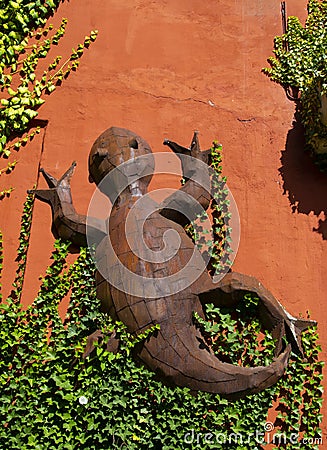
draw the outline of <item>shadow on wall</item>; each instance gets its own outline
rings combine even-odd
[[[305,142],[303,126],[301,125],[298,112],[295,115],[292,129],[289,130],[287,137],[285,150],[282,151],[281,160],[282,165],[279,170],[281,176],[283,180],[284,195],[287,195],[293,212],[308,214],[313,213],[317,218],[317,227],[312,230],[321,234],[323,239],[327,241],[327,173],[321,173],[315,165],[308,152],[305,152]]]

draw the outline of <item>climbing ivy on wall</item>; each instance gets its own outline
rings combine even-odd
[[[222,175],[222,145],[214,141],[210,150],[209,165],[209,174],[211,181],[211,193],[212,199],[208,209],[212,212],[212,225],[210,230],[202,224],[206,221],[206,226],[209,221],[209,217],[206,211],[202,211],[190,224],[185,227],[186,232],[197,246],[198,249],[206,259],[208,261],[207,268],[212,277],[227,273],[232,265],[232,261],[230,257],[234,250],[231,245],[232,241],[231,235],[232,231],[230,224],[231,215],[230,208],[230,202],[228,198],[228,189],[226,184],[227,178]]]
[[[96,297],[94,279],[95,267],[88,250],[82,249],[76,261],[68,267],[66,261],[69,244],[56,240],[52,257],[53,262],[42,279],[40,290],[33,304],[25,310],[20,302],[27,256],[33,207],[33,195],[29,194],[24,206],[18,252],[18,269],[11,294],[0,307],[0,418],[0,448],[21,449],[158,449],[261,449],[266,443],[275,441],[275,448],[290,449],[317,449],[321,441],[319,425],[320,421],[322,364],[318,359],[320,349],[318,345],[316,326],[303,333],[304,361],[293,353],[286,373],[276,386],[232,403],[218,395],[199,392],[195,395],[185,388],[167,386],[133,358],[133,349],[140,339],[146,339],[151,330],[136,339],[128,333],[122,323],[113,323],[109,317],[99,313],[99,302]],[[236,310],[219,309],[207,304],[207,321],[195,315],[195,320],[212,348],[221,359],[232,363],[250,366],[272,362],[275,343],[270,334],[263,331],[257,317],[258,298],[247,294]],[[96,352],[83,360],[86,336],[100,328],[106,338],[96,346]],[[114,330],[122,342],[118,354],[106,351],[106,343]],[[64,320],[59,317],[58,306],[66,294],[71,298]],[[274,423],[267,422],[267,415],[274,399],[277,403],[278,414]],[[2,265],[2,248],[0,259]]]
[[[274,438],[271,427],[278,429],[276,448],[295,449],[317,449],[320,442],[320,421],[322,366],[320,361],[317,331],[314,326],[303,334],[304,362],[293,353],[286,373],[276,386],[233,403],[216,395],[200,392],[195,395],[187,389],[166,386],[133,358],[133,349],[140,339],[146,339],[151,330],[137,339],[129,334],[121,323],[113,323],[110,318],[99,313],[99,302],[96,297],[94,281],[95,266],[87,249],[82,249],[76,261],[68,267],[66,260],[69,243],[55,242],[51,265],[42,279],[39,293],[31,306],[25,310],[20,302],[26,267],[34,200],[30,193],[24,205],[17,257],[17,272],[10,295],[0,306],[0,448],[17,449],[167,449],[259,449]],[[57,44],[64,34],[66,25],[65,19],[56,31],[51,25],[44,29],[48,15],[53,13],[60,1],[17,1],[0,1],[2,28],[0,32],[0,75],[4,93],[0,115],[1,139],[0,152],[2,157],[9,158],[38,131],[29,128],[46,94],[51,92],[75,68],[84,50],[96,37],[96,31],[92,32],[63,63],[58,56],[50,63],[44,74],[39,77],[36,69],[40,59],[46,58],[51,47]],[[267,364],[273,359],[274,343],[271,336],[262,330],[256,313],[258,298],[247,295],[235,311],[207,306],[207,321],[195,315],[194,320],[218,356],[231,363],[249,365]],[[222,268],[214,265],[215,256],[218,265],[229,231],[226,193],[221,190],[216,199],[216,227],[211,249],[213,271]],[[96,329],[101,329],[105,337],[90,357],[83,359],[86,337]],[[123,342],[117,355],[106,351],[106,341],[114,331]],[[215,145],[212,150],[212,166],[221,174],[221,146]],[[278,406],[278,418],[267,429],[267,415],[274,399]],[[58,305],[69,294],[70,302],[63,321],[59,316]],[[10,160],[0,173],[9,173],[14,169],[16,162]],[[0,273],[3,265],[2,240],[0,235]]]
[[[327,0],[308,0],[308,16],[304,27],[297,17],[289,17],[287,23],[287,30],[285,34],[275,37],[274,44],[274,57],[269,58],[271,67],[263,70],[271,79],[284,87],[290,97],[294,99],[298,105],[299,115],[305,129],[306,144],[314,157],[316,163],[322,171],[327,171],[327,50]]]
[[[62,0],[33,1],[21,0],[14,1],[0,1],[0,10],[1,26],[0,33],[0,73],[1,93],[0,124],[0,157],[7,159],[11,156],[12,150],[16,151],[41,131],[41,126],[33,126],[33,121],[38,115],[38,109],[45,101],[45,95],[52,93],[61,82],[68,77],[71,72],[77,69],[79,61],[85,49],[96,39],[97,30],[91,31],[90,35],[85,37],[84,41],[75,48],[64,62],[60,55],[48,62],[46,69],[41,73],[37,70],[39,63],[44,58],[46,62],[50,48],[57,45],[65,33],[67,20],[63,19],[59,27],[55,30],[51,24],[45,27],[47,19],[55,10]],[[17,160],[11,159],[0,171],[0,175],[9,174],[14,170]],[[0,193],[0,198],[8,196],[14,188],[10,187]]]

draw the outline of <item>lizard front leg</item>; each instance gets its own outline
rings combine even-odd
[[[104,225],[100,220],[92,219],[92,225],[87,224],[87,217],[77,213],[73,205],[70,185],[70,181],[76,165],[74,161],[70,167],[59,180],[54,177],[43,169],[40,170],[50,189],[37,189],[29,192],[34,193],[36,197],[40,200],[50,204],[52,211],[52,230],[55,237],[71,242],[73,246],[78,248],[87,246],[87,232],[92,234],[92,239],[95,235],[98,243],[106,235],[106,231]]]
[[[196,218],[203,210],[207,210],[210,204],[211,194],[210,169],[208,165],[209,160],[210,150],[205,151],[201,151],[198,138],[198,133],[195,131],[191,144],[189,148],[183,147],[173,141],[165,140],[163,145],[167,145],[178,156],[181,161],[183,176],[185,180],[185,184],[178,190],[165,199],[160,205],[161,209],[160,214],[167,218],[176,222],[183,226],[185,226]]]

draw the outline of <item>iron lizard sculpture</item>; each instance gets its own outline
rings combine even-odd
[[[292,345],[293,349],[301,354],[301,332],[314,322],[293,318],[281,305],[255,278],[231,271],[218,283],[213,282],[208,272],[204,271],[197,281],[174,295],[157,295],[157,298],[143,298],[129,294],[111,285],[98,271],[96,275],[97,294],[102,303],[103,310],[107,311],[112,317],[125,323],[129,332],[137,334],[155,324],[161,325],[159,331],[147,340],[138,351],[137,356],[145,365],[176,385],[218,394],[231,398],[239,398],[251,393],[256,393],[276,383],[286,368]],[[194,310],[203,317],[203,304],[212,303],[219,307],[227,306],[234,307],[248,292],[255,293],[259,298],[260,318],[264,326],[271,331],[277,342],[275,359],[270,365],[251,368],[238,366],[221,362],[205,344],[203,337],[191,321]],[[151,175],[141,165],[138,169],[138,181],[133,183],[120,194],[113,205],[108,227],[116,255],[131,271],[145,277],[166,277],[187,263],[190,254],[195,246],[183,228],[187,221],[182,213],[169,215],[170,206],[174,204],[178,190],[165,200],[160,208],[144,221],[142,229],[138,229],[138,223],[134,224],[135,230],[152,250],[158,251],[158,244],[167,230],[176,230],[181,238],[181,244],[177,255],[166,263],[143,262],[131,251],[125,235],[125,222],[131,208],[140,197],[146,194]],[[93,145],[89,157],[89,180],[99,185],[106,176],[123,162],[145,154],[151,154],[151,148],[143,138],[128,130],[113,126],[100,135]],[[53,217],[53,230],[56,235],[71,242],[76,246],[86,246],[86,217],[77,214],[72,203],[70,180],[75,167],[75,162],[59,180],[41,169],[49,189],[35,191],[36,198],[51,204]],[[166,139],[164,143],[181,158],[183,174],[187,181],[181,189],[192,197],[206,210],[209,206],[211,196],[188,176],[191,169],[180,155],[185,154],[208,163],[209,151],[201,152],[196,132],[188,149]],[[97,231],[104,244],[108,238],[105,230]],[[286,334],[290,343],[283,347],[282,339]],[[90,347],[94,337],[90,336]],[[109,261],[107,271],[111,270]]]

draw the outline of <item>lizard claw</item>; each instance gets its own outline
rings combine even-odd
[[[36,198],[37,198],[42,201],[49,203],[50,203],[54,202],[56,193],[56,190],[54,189],[36,189],[34,190],[27,190],[28,194],[34,194]]]
[[[76,162],[74,161],[68,170],[64,173],[62,177],[58,180],[42,168],[40,170],[46,182],[50,189],[44,189],[28,190],[28,193],[34,194],[39,200],[49,203],[54,206],[57,198],[65,199],[66,201],[70,199],[70,181],[73,173],[76,166]]]
[[[198,159],[208,164],[208,160],[210,152],[210,150],[202,151],[201,150],[198,135],[199,131],[195,131],[190,145],[188,148],[180,145],[174,142],[167,139],[164,140],[163,145],[166,145],[178,155],[180,154],[190,156],[194,158]]]
[[[179,154],[190,155],[190,149],[182,146],[174,142],[167,139],[166,138],[162,144],[168,146],[172,151],[178,155]]]
[[[58,180],[52,176],[52,175],[47,172],[42,168],[41,167],[40,171],[42,174],[50,189],[51,188],[56,188],[58,185]]]
[[[174,142],[167,139],[164,140],[163,145],[167,145],[178,156],[181,161],[183,176],[186,179],[194,178],[195,173],[197,173],[197,178],[199,181],[199,173],[204,172],[200,179],[206,180],[208,176],[208,171],[206,166],[208,166],[211,150],[201,151],[198,136],[198,131],[195,131],[190,145],[188,148],[181,146]],[[194,160],[199,160],[205,164],[199,164]]]
[[[67,171],[63,174],[61,178],[58,180],[53,176],[42,168],[40,170],[43,176],[49,187],[50,188],[57,188],[60,186],[64,185],[68,185],[71,179],[73,173],[76,166],[76,161],[74,161]]]
[[[180,145],[174,142],[167,139],[164,140],[163,145],[167,145],[168,146],[177,154],[181,154],[191,156],[197,158],[201,152],[200,147],[198,136],[198,131],[195,131],[192,139],[191,144],[188,148]]]
[[[74,161],[69,168],[62,176],[58,182],[58,185],[63,186],[69,186],[70,182],[72,176],[74,171],[77,164],[76,161]]]

